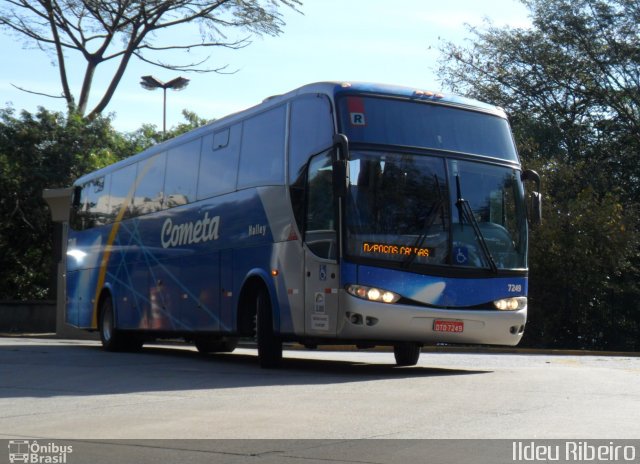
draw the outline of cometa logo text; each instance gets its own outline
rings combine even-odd
[[[192,221],[179,224],[174,224],[172,218],[167,218],[164,222],[161,231],[161,243],[163,248],[177,247],[189,244],[195,244],[219,239],[219,232],[220,216],[210,218],[206,212],[204,217],[196,221]]]

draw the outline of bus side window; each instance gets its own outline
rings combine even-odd
[[[335,221],[336,217],[333,196],[333,176],[331,151],[327,151],[310,159],[307,178],[307,196],[305,240],[310,250],[316,255],[322,258],[333,259],[337,258],[336,247],[336,232]]]
[[[166,153],[161,153],[139,163],[138,176],[144,176],[138,181],[133,201],[133,208],[135,216],[141,215],[162,210],[163,194],[163,188],[165,172]]]
[[[235,190],[236,185],[242,128],[240,123],[204,137],[202,147],[202,154],[200,162],[197,199],[204,199],[216,195],[230,192]]]
[[[72,208],[72,212],[70,220],[70,225],[73,230],[81,231],[87,228],[87,211],[86,206],[88,202],[87,197],[87,192],[90,187],[88,183],[81,186],[77,186],[74,191],[74,195]]]
[[[96,205],[92,212],[94,220],[94,226],[109,224],[112,220],[109,214],[109,200],[110,196],[111,174],[109,174],[101,178],[100,185],[95,186],[97,187],[95,192],[96,200]]]
[[[303,231],[304,215],[304,195],[306,180],[306,167],[310,156],[318,153],[332,146],[334,129],[333,119],[330,101],[325,95],[304,95],[294,100],[291,104],[288,175],[290,187],[290,195],[295,219],[299,230]]]
[[[83,187],[79,185],[75,185],[73,189],[72,199],[70,213],[70,218],[69,222],[70,226],[73,230],[82,230],[81,218],[79,214],[82,203],[81,201],[82,197],[82,193]]]
[[[331,106],[327,97],[323,95],[306,95],[293,101],[291,105],[290,135],[289,146],[289,182],[293,185],[304,169],[310,156],[318,153],[332,146],[334,130]]]
[[[187,204],[195,201],[196,195],[198,176],[198,171],[202,139],[198,138],[178,147],[169,150],[167,157],[164,191],[165,199],[163,207],[166,209]]]
[[[108,213],[110,217],[110,222],[115,221],[120,214],[122,218],[130,217],[131,213],[133,191],[132,190],[136,180],[137,164],[132,164],[112,173],[112,175]]]
[[[284,181],[285,118],[287,107],[283,105],[257,115],[244,121],[242,133],[242,140],[238,181],[238,188],[244,188],[263,185],[282,185]]]
[[[74,213],[71,221],[71,225],[74,230],[82,230],[105,224],[109,222],[108,211],[108,200],[110,176],[103,176],[98,178],[91,180],[83,185],[81,189],[76,190],[75,195],[80,195],[79,199],[74,198]]]

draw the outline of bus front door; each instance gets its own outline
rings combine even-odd
[[[336,262],[318,257],[309,247],[305,246],[305,334],[321,337],[331,337],[336,335],[337,327],[338,305],[339,300],[338,295],[339,277],[338,266]],[[326,240],[324,246],[335,246],[335,241]]]
[[[333,151],[327,151],[311,158],[308,166],[306,196],[306,229],[304,235],[305,271],[305,331],[307,335],[322,337],[331,337],[336,335],[337,331],[339,273],[336,222],[337,215],[333,184]]]

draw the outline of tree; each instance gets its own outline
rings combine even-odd
[[[3,219],[0,225],[0,299],[37,299],[46,297],[50,287],[52,225],[49,211],[42,197],[43,188],[67,187],[78,177],[87,172],[112,163],[121,158],[127,142],[112,130],[109,119],[98,117],[89,122],[75,115],[68,116],[40,109],[35,115],[23,111],[18,117],[12,109],[0,110],[0,215]]]
[[[189,52],[195,49],[209,49],[213,47],[240,48],[248,45],[252,34],[279,35],[284,24],[279,8],[283,5],[294,9],[301,4],[300,0],[110,0],[5,0],[0,8],[0,25],[51,54],[58,67],[62,96],[66,100],[69,110],[92,119],[104,111],[112,97],[131,59],[136,58],[152,65],[172,70],[206,72],[222,72],[226,67],[204,68],[204,64],[208,59],[182,64],[166,62],[152,56],[173,51]],[[98,66],[111,62],[115,63],[110,83],[93,109],[88,108],[93,80]],[[67,58],[68,53],[79,53],[86,62],[80,90],[75,93],[71,90]],[[170,33],[187,24],[199,25],[200,37],[178,42],[180,34]],[[231,38],[237,31],[242,32],[243,36]]]
[[[159,131],[155,125],[151,124],[144,124],[137,130],[131,133],[125,134],[122,136],[126,142],[126,147],[123,151],[129,156],[140,152],[151,146],[175,137],[213,121],[202,118],[193,112],[186,110],[181,111],[186,122],[180,124],[164,133],[163,131]]]
[[[540,146],[541,154],[529,153],[534,157],[547,156],[572,162],[583,158],[596,159],[626,192],[631,198],[640,195],[640,166],[635,157],[640,143],[640,32],[636,25],[640,17],[640,4],[634,0],[523,0],[530,10],[533,27],[529,29],[501,29],[490,26],[486,31],[474,30],[474,45],[468,49],[452,44],[445,45],[443,52],[446,58],[441,70],[444,84],[454,90],[491,101],[506,108],[513,117],[514,125],[545,132],[551,143]],[[612,143],[616,145],[615,157],[608,156],[602,146],[610,147]]]
[[[640,343],[640,255],[640,119],[640,6],[636,0],[523,0],[530,12],[532,27],[528,29],[497,28],[489,25],[483,30],[470,30],[474,36],[469,47],[449,43],[444,45],[441,73],[444,84],[455,91],[503,106],[509,114],[521,157],[526,166],[540,171],[544,179],[545,215],[543,226],[533,231],[531,253],[530,318],[524,344],[556,347],[637,349]]]

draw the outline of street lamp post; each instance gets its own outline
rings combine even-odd
[[[189,79],[180,76],[165,83],[153,76],[149,75],[141,77],[140,85],[147,90],[154,90],[158,88],[163,88],[163,134],[166,134],[166,95],[167,89],[180,90],[184,89],[189,84]]]

